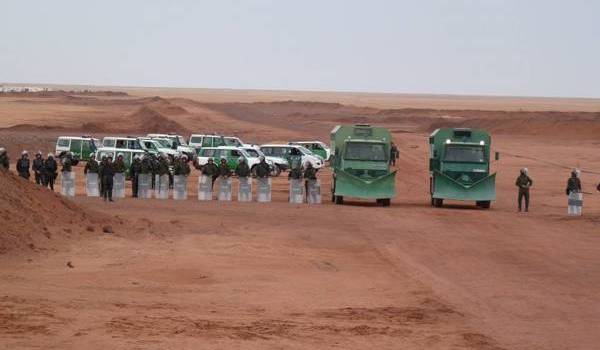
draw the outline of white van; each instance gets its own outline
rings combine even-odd
[[[225,146],[226,144],[223,136],[212,134],[191,134],[189,140],[189,146],[195,148],[210,147],[214,147]]]

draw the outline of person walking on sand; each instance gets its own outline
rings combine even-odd
[[[566,194],[569,195],[573,192],[574,192],[578,193],[582,191],[581,180],[580,182],[579,175],[579,171],[578,169],[574,169],[571,173],[571,177],[568,179],[567,183]]]
[[[518,209],[520,213],[522,210],[522,203],[524,198],[525,204],[525,212],[528,212],[529,205],[530,199],[530,192],[529,190],[533,183],[532,179],[528,175],[528,168],[524,168],[520,170],[520,174],[517,178],[515,184],[518,188]]]
[[[35,158],[32,163],[32,170],[34,171],[35,181],[37,185],[41,185],[45,183],[45,161],[43,158],[42,152],[38,151],[36,154]]]
[[[19,176],[23,178],[28,180],[30,176],[30,162],[28,154],[29,153],[25,150],[24,150],[20,159],[17,161],[16,168]]]
[[[389,163],[391,166],[395,166],[396,165],[396,161],[399,157],[399,151],[396,145],[392,141],[390,149],[390,156]]]
[[[54,192],[54,184],[57,177],[58,165],[52,153],[48,153],[47,158],[44,164],[45,174],[44,181],[44,185],[48,187]]]

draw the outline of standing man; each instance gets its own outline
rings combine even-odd
[[[34,171],[35,181],[37,185],[41,185],[46,183],[45,176],[45,162],[42,156],[42,155],[41,151],[38,151],[32,164],[32,170]]]
[[[256,165],[256,173],[257,177],[262,179],[267,178],[270,176],[270,168],[267,162],[266,161],[264,156],[260,156],[260,161],[258,165]]]
[[[214,164],[214,162],[213,158],[209,158],[206,164],[201,168],[202,174],[202,175],[213,178],[212,179],[212,186],[214,186],[214,183],[218,176],[218,171],[219,171],[218,167]]]
[[[113,182],[113,178],[115,173],[114,169],[114,165],[112,161],[112,156],[109,155],[103,163],[100,169],[100,175],[102,179],[102,187],[103,191],[102,196],[105,201],[113,202],[112,196]]]
[[[132,193],[132,197],[137,199],[138,195],[138,184],[139,176],[142,172],[142,167],[143,165],[139,155],[137,154],[133,157],[133,161],[131,165],[131,169]]]
[[[227,161],[225,158],[222,158],[218,167],[218,174],[219,176],[224,178],[232,176],[231,175],[231,171],[228,166]]]
[[[390,158],[389,163],[391,166],[395,166],[396,164],[396,159],[400,158],[399,157],[399,151],[397,147],[394,142],[391,143],[390,154]]]
[[[186,155],[182,155],[181,157],[176,159],[174,165],[174,176],[181,176],[179,175],[187,176],[190,174],[191,170],[188,163],[187,157]]]
[[[62,167],[61,172],[71,172],[72,170],[72,156],[71,152],[68,152],[62,160]]]
[[[95,154],[91,152],[89,161],[86,164],[84,168],[84,174],[89,174],[87,173],[95,174],[93,173],[98,174],[100,166],[99,165],[95,158]]]
[[[567,183],[566,194],[569,195],[573,192],[581,192],[582,190],[581,182],[579,178],[579,171],[578,169],[574,169],[571,173],[571,177],[569,178]]]
[[[16,168],[19,176],[28,180],[30,176],[30,161],[28,157],[28,153],[25,149],[22,153],[21,158],[17,161]]]
[[[317,175],[317,171],[318,170],[313,167],[312,163],[308,162],[306,166],[306,168],[304,172],[305,184],[305,191],[307,200],[308,202],[309,188],[309,182],[312,181],[317,180],[316,173]]]
[[[243,178],[248,177],[251,175],[251,171],[244,157],[240,157],[238,160],[238,165],[235,171],[235,173],[239,178]]]
[[[533,183],[532,179],[528,175],[528,168],[524,168],[520,170],[520,174],[517,178],[515,184],[518,188],[518,209],[520,213],[522,210],[522,204],[523,198],[525,201],[525,212],[529,212],[528,211],[530,196],[530,192],[529,190]]]
[[[114,172],[117,173],[125,173],[126,169],[126,166],[124,162],[124,157],[122,153],[119,153],[113,165]]]
[[[301,161],[296,160],[292,163],[292,166],[289,173],[288,174],[288,179],[302,179],[303,174],[302,173]]]
[[[0,147],[0,169],[8,171],[9,169],[9,159],[5,148],[4,147]]]
[[[57,164],[52,153],[49,153],[46,160],[44,165],[45,171],[45,175],[44,179],[45,183],[45,186],[49,187],[53,192],[54,190],[54,183],[57,177],[58,164]]]

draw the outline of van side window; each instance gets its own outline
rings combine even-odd
[[[104,139],[103,142],[103,146],[106,147],[115,147],[115,140],[113,139]]]
[[[204,137],[202,141],[202,146],[205,147],[211,147],[212,145],[212,138],[208,137]]]
[[[301,152],[296,148],[292,148],[289,150],[289,154],[295,156],[301,155]]]
[[[231,152],[231,156],[234,157],[239,157],[237,158],[241,157],[241,153],[237,150],[232,150]]]
[[[78,140],[73,139],[71,142],[70,150],[73,152],[79,153],[81,152],[82,144],[82,140]]]
[[[69,147],[70,143],[70,141],[69,139],[61,138],[62,139],[58,139],[57,146],[62,147]]]
[[[117,140],[116,143],[116,148],[123,149],[127,148],[126,145],[126,140]]]

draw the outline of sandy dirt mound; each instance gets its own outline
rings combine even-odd
[[[78,236],[83,233],[97,232],[102,229],[102,223],[110,224],[111,220],[106,215],[98,215],[82,208],[70,201],[62,198],[58,195],[24,180],[11,173],[0,172],[0,216],[2,220],[2,235],[0,235],[0,254],[26,249],[37,250],[59,245],[69,238]]]

